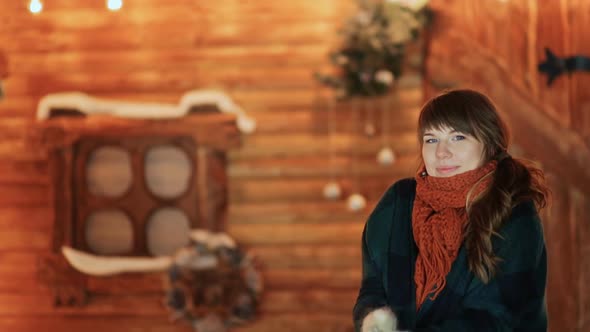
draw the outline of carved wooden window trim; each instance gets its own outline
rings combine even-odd
[[[153,120],[124,119],[107,116],[90,116],[60,117],[40,123],[34,139],[40,147],[44,147],[48,153],[52,183],[51,190],[55,215],[52,246],[52,253],[40,261],[40,276],[54,291],[56,305],[81,305],[86,304],[89,296],[86,285],[88,277],[72,269],[59,252],[64,244],[89,252],[84,233],[83,217],[93,208],[107,204],[109,200],[94,199],[77,207],[79,197],[90,197],[86,191],[83,168],[91,150],[102,145],[114,145],[145,150],[147,146],[170,145],[179,147],[186,152],[192,165],[192,186],[187,193],[174,199],[152,197],[146,200],[151,202],[149,206],[130,213],[133,220],[134,246],[131,255],[147,255],[145,236],[146,215],[157,206],[178,206],[188,215],[191,228],[196,227],[214,231],[221,231],[225,229],[227,209],[227,198],[226,151],[240,145],[240,136],[233,115],[221,113],[208,112],[203,114],[193,113],[178,119]],[[150,192],[145,183],[143,174],[135,173],[144,167],[132,166],[132,175],[143,179],[133,183],[144,188],[144,193]],[[135,203],[133,193],[126,193],[121,203],[128,208]],[[139,165],[144,160],[133,160],[132,164]],[[141,158],[146,154],[138,153],[135,158]]]

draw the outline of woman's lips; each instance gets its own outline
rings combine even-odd
[[[458,166],[454,166],[450,167],[437,167],[436,169],[438,173],[443,174],[447,174],[452,172],[458,169],[460,167]]]

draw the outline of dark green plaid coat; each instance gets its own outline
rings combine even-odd
[[[462,246],[447,278],[447,285],[434,301],[428,300],[416,312],[414,270],[417,251],[411,227],[411,216],[416,184],[415,179],[405,179],[396,183],[386,192],[366,223],[362,238],[363,272],[362,282],[353,313],[355,328],[359,332],[362,320],[372,309],[388,305],[398,316],[399,330],[452,332],[469,331],[547,331],[547,321],[544,298],[546,281],[546,253],[541,224],[533,202],[521,203],[514,208],[510,217],[500,230],[501,238],[495,237],[493,241],[495,254],[502,259],[497,275],[485,285],[468,270],[466,251]]]

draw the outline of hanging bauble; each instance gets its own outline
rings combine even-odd
[[[352,211],[358,211],[364,209],[366,206],[366,198],[360,194],[358,193],[354,193],[349,196],[347,202],[348,209]]]
[[[388,70],[382,69],[375,73],[374,80],[388,87],[392,84],[395,78],[392,72]]]
[[[377,159],[378,163],[385,166],[393,164],[395,161],[395,156],[394,152],[390,147],[386,146],[387,147],[384,147],[379,151],[377,155]]]
[[[340,186],[337,182],[333,181],[331,181],[324,186],[323,190],[323,194],[326,199],[333,200],[339,199],[341,197],[342,191]]]

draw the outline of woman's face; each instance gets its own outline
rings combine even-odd
[[[455,129],[445,127],[441,129],[427,129],[423,137],[422,156],[428,175],[436,177],[448,177],[478,168],[483,164],[483,144],[470,135],[453,130]]]

